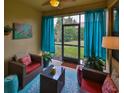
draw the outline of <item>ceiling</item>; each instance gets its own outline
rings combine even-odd
[[[31,6],[36,9],[40,10],[41,11],[45,11],[56,10],[59,8],[54,8],[49,5],[44,5],[43,7],[43,5],[46,1],[50,1],[48,0],[18,0],[20,1]],[[89,4],[102,1],[108,1],[106,0],[76,0],[72,2],[68,1],[70,2],[64,1],[66,2],[61,2],[61,7],[58,9],[70,8],[68,7],[73,7],[85,4]]]

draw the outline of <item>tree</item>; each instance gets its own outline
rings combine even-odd
[[[65,27],[64,30],[64,41],[67,42],[77,40],[78,36],[78,32],[76,30],[78,29],[74,26],[68,26],[70,27]],[[62,41],[61,38],[62,30],[61,32],[62,28],[62,20],[59,16],[59,18],[57,18],[57,21],[55,27],[55,41],[57,42],[61,42]],[[76,23],[76,20],[69,16],[69,17],[64,19],[64,24],[71,24],[69,23],[73,24]],[[84,38],[83,34],[84,36],[84,28],[82,28],[80,29],[81,33],[80,31],[81,36],[81,40],[85,39]]]
[[[57,21],[55,27],[55,40],[56,42],[60,42],[61,40],[61,33],[62,23],[61,18],[57,18]]]
[[[73,24],[77,23],[76,20],[69,16],[68,18],[64,18],[64,24]]]
[[[78,29],[73,26],[69,26],[71,27],[65,27],[64,34],[64,41],[67,42],[77,40],[78,36],[77,37],[78,33],[75,31]]]

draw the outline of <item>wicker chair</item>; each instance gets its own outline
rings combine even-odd
[[[31,62],[32,61],[30,65],[27,66],[23,64],[20,62],[18,61],[20,60],[16,60],[14,56],[11,61],[10,61],[8,66],[9,70],[8,73],[9,71],[9,75],[16,74],[18,76],[19,82],[19,88],[21,89],[27,84],[40,73],[41,73],[43,65],[42,67],[42,60],[41,56],[36,55],[32,54],[29,54],[31,58]]]

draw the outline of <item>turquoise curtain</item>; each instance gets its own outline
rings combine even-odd
[[[54,53],[55,51],[54,37],[54,17],[50,16],[43,16],[42,19],[42,26],[41,30],[42,28],[41,35],[42,33],[41,42],[41,50],[44,51]]]
[[[104,15],[106,15],[104,10],[99,10],[95,11],[89,11],[85,12],[85,16],[84,31],[84,56],[87,57],[94,57],[92,56],[99,58],[101,58],[105,60],[106,58],[106,49],[102,48],[102,37],[106,35],[106,23],[105,19],[106,21],[106,16]]]
[[[119,32],[119,8],[118,8],[114,10],[114,32],[120,33]]]

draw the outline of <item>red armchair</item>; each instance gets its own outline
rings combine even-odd
[[[95,70],[83,67],[82,69],[78,68],[78,80],[79,84],[81,87],[81,89],[87,91],[89,93],[118,93],[118,89],[117,88],[113,82],[110,76],[106,73],[105,73]]]
[[[37,75],[40,73],[41,73],[43,65],[42,67],[42,60],[41,56],[38,56],[33,54],[29,54],[24,56],[18,60],[17,61],[15,57],[13,57],[11,61],[10,61],[8,66],[9,70],[8,73],[9,71],[9,75],[13,74],[17,74],[19,81],[19,86],[21,90],[26,84],[27,84]]]

